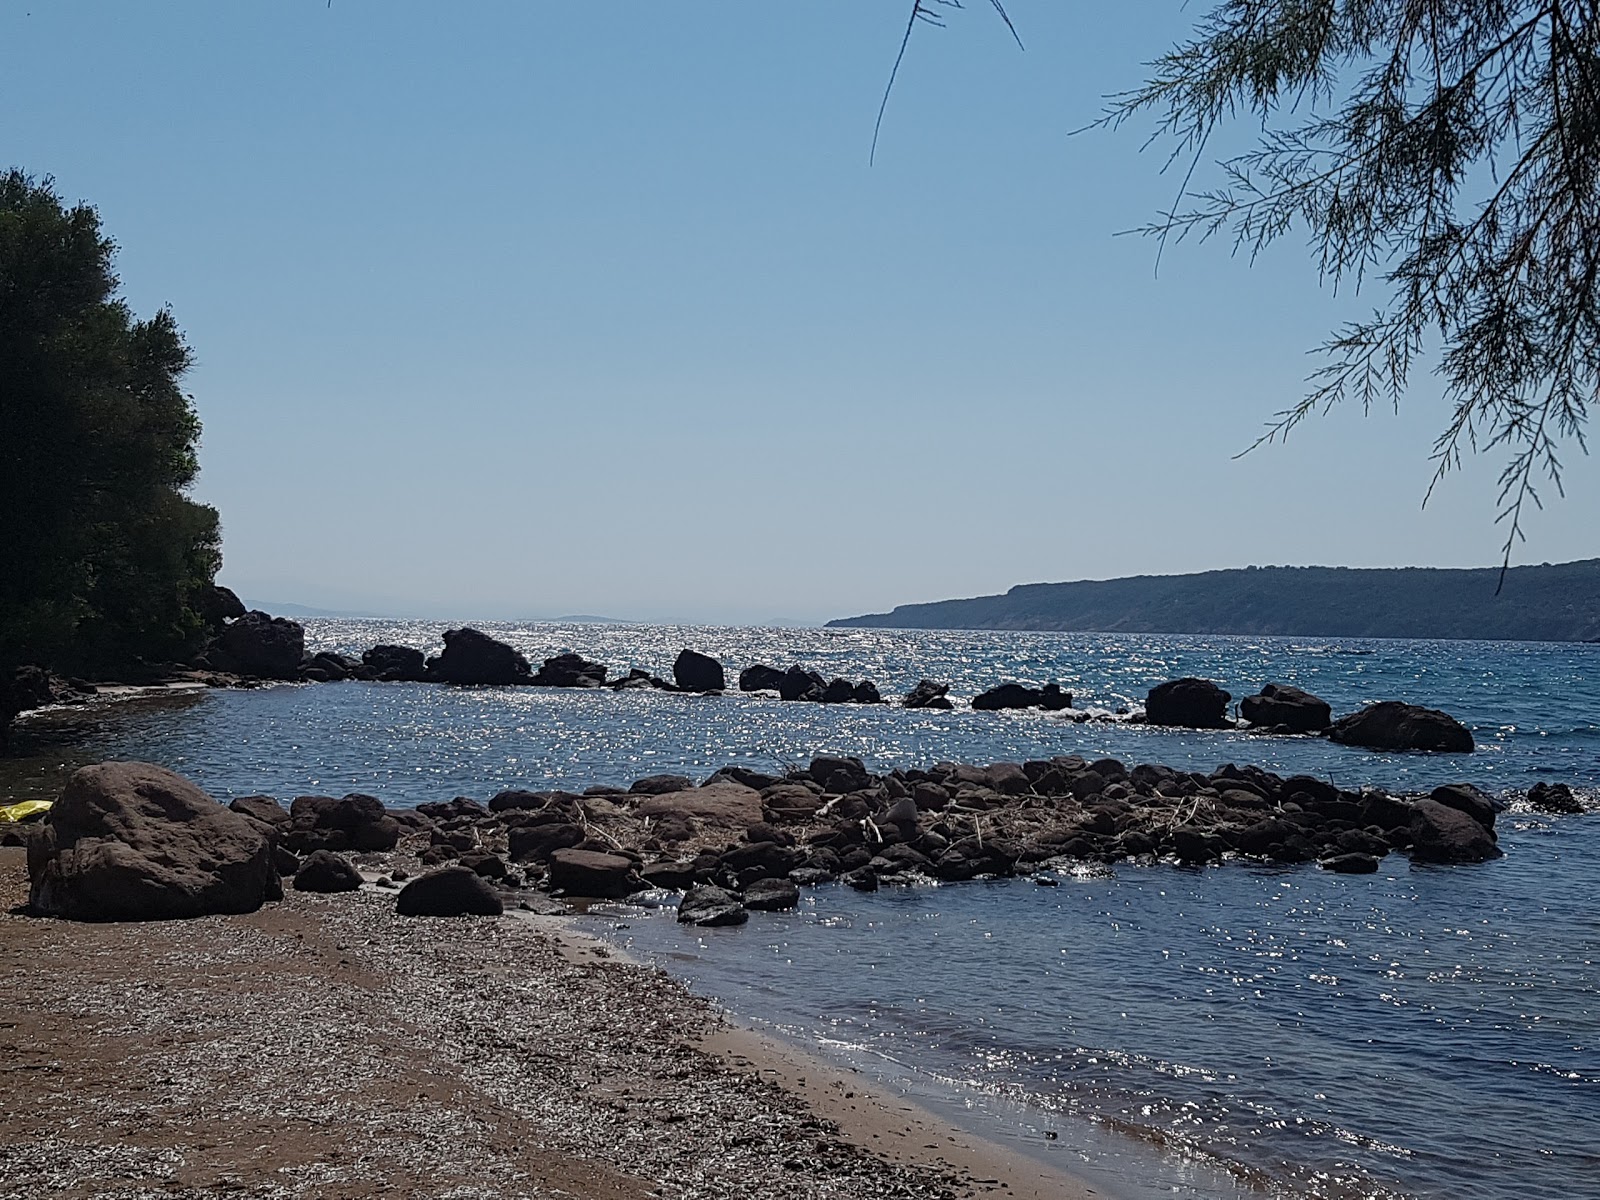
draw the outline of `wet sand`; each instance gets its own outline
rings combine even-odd
[[[783,1198],[1090,1197],[1094,1189],[962,1131],[837,1067],[735,1026],[662,972],[626,961],[557,918],[407,919],[393,914],[393,893],[372,889],[330,897],[297,893],[252,915],[149,924],[85,925],[15,914],[27,891],[23,852],[0,849],[0,1107],[7,1116],[0,1196],[130,1199],[160,1196],[541,1198]]]

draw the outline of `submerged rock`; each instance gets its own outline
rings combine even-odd
[[[271,838],[258,823],[221,805],[186,779],[162,767],[136,762],[115,762],[86,767],[75,772],[29,844],[30,908],[36,913],[89,921],[127,921],[184,918],[213,914],[251,912],[283,896]]]

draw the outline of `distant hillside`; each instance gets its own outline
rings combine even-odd
[[[1257,567],[1172,576],[1142,576],[1100,581],[1018,585],[1002,595],[897,606],[892,612],[834,620],[830,627],[929,628],[1515,640],[1584,641],[1600,639],[1600,558],[1562,564],[1518,567],[1509,571],[1498,596],[1499,569]]]

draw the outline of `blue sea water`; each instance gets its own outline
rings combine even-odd
[[[998,1135],[1091,1175],[1108,1195],[1400,1196],[1486,1200],[1600,1193],[1600,816],[1550,817],[1528,811],[1519,796],[1536,780],[1566,781],[1600,807],[1600,646],[1580,645],[992,633],[530,625],[485,627],[537,660],[563,650],[666,675],[680,646],[695,646],[736,669],[757,661],[875,680],[891,696],[925,677],[951,682],[959,699],[1003,680],[1063,683],[1085,708],[1136,707],[1153,684],[1187,673],[1215,679],[1239,697],[1272,680],[1308,688],[1343,712],[1382,698],[1443,707],[1475,730],[1473,755],[1374,754],[1313,739],[1071,723],[1052,715],[785,704],[771,698],[354,683],[232,692],[40,717],[22,724],[23,754],[0,771],[0,795],[44,794],[73,762],[109,756],[153,759],[190,775],[216,795],[367,791],[400,805],[519,787],[619,783],[662,770],[701,775],[732,761],[770,770],[826,752],[857,754],[876,769],[1076,754],[1206,769],[1231,761],[1411,792],[1468,779],[1512,801],[1499,823],[1505,858],[1475,867],[1425,868],[1391,855],[1375,877],[1230,863],[1200,871],[1129,863],[1029,880],[887,889],[875,895],[816,888],[795,915],[758,916],[738,931],[682,931],[667,911],[615,910],[590,921],[742,1014],[870,1070]],[[352,653],[381,640],[436,648],[441,624],[312,620],[313,645]]]

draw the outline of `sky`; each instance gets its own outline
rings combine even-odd
[[[1299,399],[1318,343],[1383,297],[1332,293],[1296,234],[1251,264],[1220,241],[1167,247],[1127,234],[1172,203],[1179,184],[1143,127],[1079,132],[1207,7],[1007,0],[1025,51],[981,0],[914,34],[869,164],[874,117],[906,22],[907,2],[288,0],[247,4],[0,1],[0,166],[19,166],[100,210],[129,303],[141,315],[169,305],[196,353],[188,383],[204,426],[197,496],[222,512],[226,582],[252,606],[278,602],[395,615],[516,620],[586,612],[630,619],[740,623],[806,622],[1039,582],[1275,564],[1480,566],[1499,562],[1494,456],[1471,462],[1422,506],[1446,409],[1435,380],[1421,372],[1400,411],[1338,411],[1241,458],[1272,413]],[[1566,496],[1531,518],[1518,563],[1594,557],[1600,499],[1594,462],[1570,453]]]

